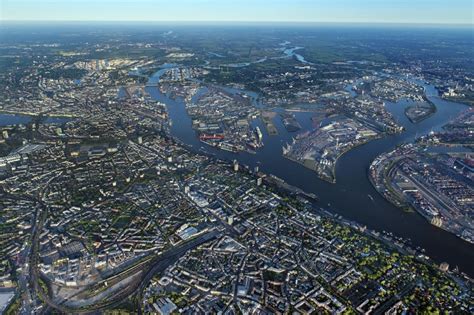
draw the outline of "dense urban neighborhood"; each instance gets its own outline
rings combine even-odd
[[[470,45],[455,39],[458,59],[443,59],[450,49],[438,46],[430,36],[418,35],[431,53],[440,57],[437,64],[414,48],[398,43],[411,59],[393,56],[389,42],[375,49],[364,37],[344,40],[347,45],[358,45],[357,54],[343,44],[339,51],[329,44],[330,36],[323,32],[325,46],[319,48],[310,29],[250,32],[244,28],[205,36],[191,28],[134,29],[111,32],[69,28],[50,38],[47,29],[32,37],[13,27],[0,45],[0,244],[0,311],[9,314],[105,313],[110,314],[439,314],[472,314],[472,259],[474,236],[473,146],[474,112],[470,107],[474,88]],[[345,195],[351,216],[364,209],[376,212],[385,211],[381,203],[388,199],[395,218],[425,223],[422,230],[454,243],[455,254],[437,252],[428,235],[406,237],[388,228],[396,221],[381,228],[333,211],[331,203],[341,207]],[[341,176],[356,176],[356,166],[369,185],[366,204],[351,202],[351,194],[339,183]],[[346,155],[381,142],[380,150],[367,149],[366,160],[343,171],[338,167]],[[325,190],[312,189],[307,179],[339,189],[333,202]]]

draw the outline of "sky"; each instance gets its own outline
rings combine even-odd
[[[389,23],[453,24],[474,24],[474,0],[0,0],[0,20],[87,21],[158,21],[162,22],[173,21],[203,21],[279,22],[326,22]]]

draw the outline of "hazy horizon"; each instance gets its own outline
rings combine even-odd
[[[471,0],[453,0],[448,2],[441,0],[420,0],[415,2],[406,0],[362,0],[357,2],[350,0],[242,0],[238,1],[218,0],[134,0],[71,0],[67,1],[55,0],[42,1],[26,0],[0,0],[0,19],[2,23],[10,22],[108,22],[207,23],[332,23],[377,24],[468,25],[472,26],[474,9]]]
[[[141,21],[119,20],[0,20],[0,26],[17,25],[57,25],[108,25],[112,26],[116,25],[127,26],[173,26],[253,26],[272,27],[276,26],[295,27],[300,27],[323,26],[328,27],[332,26],[337,27],[364,27],[369,26],[392,27],[409,28],[407,27],[424,28],[446,28],[453,29],[457,28],[466,29],[474,29],[474,24],[435,23],[387,22],[333,22],[329,21],[325,22],[274,21],[182,21],[178,20],[174,21],[149,21],[145,20]]]

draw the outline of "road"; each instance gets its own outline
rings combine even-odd
[[[165,255],[162,255],[154,260],[153,267],[146,273],[141,282],[139,287],[134,291],[137,292],[137,303],[139,304],[137,308],[139,315],[142,314],[141,302],[142,300],[142,293],[148,284],[151,279],[157,274],[162,272],[170,265],[174,263],[189,250],[218,237],[221,233],[216,230],[212,230],[195,238],[179,246],[169,250]]]
[[[219,236],[220,232],[216,230],[211,230],[170,249],[162,254],[153,259],[150,263],[142,267],[149,270],[143,273],[140,279],[134,281],[117,294],[102,303],[96,304],[83,309],[72,308],[52,300],[48,295],[39,288],[38,281],[38,271],[37,267],[33,268],[32,281],[34,281],[37,293],[50,308],[63,313],[71,313],[82,314],[99,311],[118,306],[131,297],[137,295],[138,304],[141,300],[141,293],[150,281],[157,273],[161,273],[169,266],[174,263],[188,251]],[[141,311],[140,307],[137,308]]]

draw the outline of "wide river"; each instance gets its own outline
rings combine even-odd
[[[391,232],[396,236],[411,240],[414,247],[419,246],[426,250],[426,254],[437,262],[448,262],[452,267],[457,266],[469,275],[474,277],[474,246],[450,233],[433,226],[417,213],[408,213],[394,206],[377,193],[369,181],[367,175],[368,167],[375,157],[432,130],[438,130],[451,119],[467,108],[465,105],[442,100],[433,86],[425,85],[426,94],[437,107],[436,113],[429,118],[417,124],[413,124],[404,116],[405,101],[395,104],[387,103],[387,108],[406,129],[403,133],[385,137],[355,148],[342,156],[336,166],[337,184],[332,184],[318,179],[315,173],[300,165],[282,157],[282,146],[297,134],[287,132],[279,118],[275,117],[274,122],[279,132],[279,136],[269,136],[260,119],[253,123],[263,131],[264,147],[255,154],[226,152],[201,143],[197,138],[191,126],[191,120],[186,111],[184,102],[180,99],[174,100],[163,94],[155,87],[147,88],[152,97],[166,104],[172,123],[171,131],[173,135],[194,150],[208,153],[225,160],[236,160],[251,167],[259,166],[261,171],[278,176],[288,183],[318,196],[321,206],[348,219],[361,223],[374,230]],[[294,114],[305,131],[312,128],[311,113],[299,112]],[[165,69],[161,69],[150,78],[149,85],[156,84]],[[256,98],[255,94],[250,93],[251,97]]]

